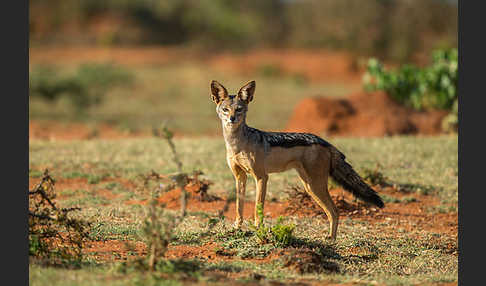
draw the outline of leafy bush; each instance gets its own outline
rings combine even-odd
[[[263,205],[258,203],[257,208],[257,212],[259,220],[258,226],[250,225],[249,226],[253,231],[255,236],[258,238],[261,243],[266,243],[269,241],[268,237],[269,231],[270,233],[270,228],[265,226],[264,224]]]
[[[458,54],[457,49],[451,49],[447,50],[438,50],[432,53],[432,63],[422,69],[410,64],[405,64],[395,71],[387,71],[379,61],[373,58],[368,61],[367,71],[363,78],[365,90],[370,91],[382,90],[386,92],[397,101],[418,110],[429,109],[439,109],[452,110],[455,102],[457,102],[457,85],[458,63]]]
[[[75,73],[70,75],[59,75],[53,66],[37,66],[30,72],[29,77],[30,96],[35,96],[43,98],[49,101],[54,101],[63,96],[68,97],[77,112],[81,112],[91,106],[99,104],[104,96],[111,88],[132,83],[134,78],[130,72],[110,64],[84,64],[79,66]]]
[[[283,216],[280,216],[277,221],[277,224],[272,227],[271,229],[272,241],[278,246],[284,247],[289,245],[292,241],[293,237],[293,232],[295,228],[295,224],[286,225],[282,224],[283,220]]]
[[[261,243],[273,243],[277,247],[284,247],[288,246],[292,242],[293,236],[293,232],[295,228],[295,224],[287,225],[282,224],[283,220],[282,216],[279,217],[276,224],[271,228],[264,225],[263,218],[264,218],[263,211],[263,207],[261,204],[257,204],[257,212],[259,219],[259,223],[258,227],[251,225],[249,226],[253,231],[255,235]]]
[[[451,112],[443,119],[442,124],[442,129],[447,132],[456,132],[458,128],[458,100],[457,97],[453,104]]]

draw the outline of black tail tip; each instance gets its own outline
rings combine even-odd
[[[385,205],[384,205],[383,201],[380,200],[377,205],[379,208],[384,208]]]
[[[382,200],[378,195],[373,201],[373,204],[380,208],[384,208],[384,204]]]
[[[382,199],[378,194],[374,193],[373,194],[365,199],[364,200],[369,203],[380,208],[382,208],[384,207],[384,203]]]

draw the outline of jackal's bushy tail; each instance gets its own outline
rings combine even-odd
[[[363,181],[363,180],[345,160],[345,156],[340,151],[335,148],[331,147],[331,170],[330,174],[332,178],[346,190],[351,192],[354,196],[364,201],[372,204],[382,208],[385,206],[382,200],[374,190]]]

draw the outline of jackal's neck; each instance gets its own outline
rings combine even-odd
[[[234,128],[231,128],[231,126],[225,126],[223,123],[223,134],[227,150],[229,151],[233,151],[235,153],[239,152],[245,144],[246,140],[245,135],[246,134],[249,127],[247,126],[246,122],[242,122],[240,125]]]

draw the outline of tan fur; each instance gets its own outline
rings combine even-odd
[[[237,210],[235,226],[240,228],[243,217],[244,198],[246,187],[247,174],[251,175],[256,183],[255,214],[255,226],[259,223],[256,211],[258,203],[264,205],[267,186],[268,174],[294,169],[297,171],[306,191],[319,205],[323,209],[330,221],[329,237],[335,241],[338,224],[338,213],[328,191],[328,179],[331,166],[331,153],[329,148],[316,144],[308,146],[297,146],[289,148],[277,147],[262,143],[260,139],[245,133],[247,104],[252,100],[255,89],[255,81],[250,82],[241,88],[237,95],[231,98],[223,86],[215,81],[211,81],[211,97],[217,105],[216,109],[223,125],[223,131],[227,152],[227,161],[236,181],[236,200]],[[230,117],[234,117],[234,123],[230,123]]]

